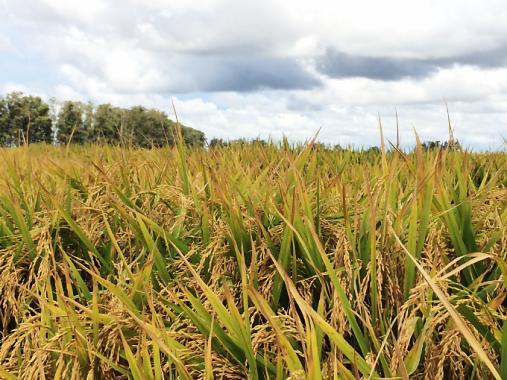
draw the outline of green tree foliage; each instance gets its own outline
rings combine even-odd
[[[90,123],[86,117],[86,107],[82,102],[66,101],[63,105],[59,113],[57,123],[57,139],[59,143],[66,144],[69,142],[80,144],[88,142]]]
[[[123,116],[124,112],[121,108],[115,107],[110,104],[101,104],[96,108],[94,115],[93,138],[94,141],[110,144],[118,144],[120,141],[120,135],[122,131]]]
[[[441,149],[442,147],[442,143],[439,141],[426,141],[421,144],[423,150],[427,151],[437,149]]]
[[[45,142],[50,144],[52,140],[52,124],[48,104],[43,101],[40,97],[32,96],[25,96],[19,92],[14,92],[9,94],[4,98],[0,99],[0,145],[5,146]]]
[[[198,130],[189,127],[183,126],[181,126],[182,130],[182,134],[184,139],[185,144],[189,146],[196,147],[203,147],[206,141],[205,134],[202,132]]]
[[[148,148],[153,147],[158,147],[166,145],[174,145],[175,141],[175,137],[176,123],[168,118],[164,112],[154,109],[150,109],[140,106],[135,106],[125,111],[124,124],[122,130],[123,133],[122,138],[136,146]],[[197,147],[202,147],[205,143],[205,136],[202,132],[186,126],[181,126],[183,138],[186,145]]]
[[[125,121],[124,136],[127,140],[137,146],[148,148],[162,146],[168,144],[173,145],[174,141],[172,128],[173,124],[163,112],[153,109],[147,109],[141,106],[135,106],[126,111]]]
[[[252,140],[242,138],[238,139],[229,140],[225,140],[221,138],[212,138],[208,145],[210,148],[223,147],[245,146],[249,145],[260,146],[266,146],[270,144],[266,141],[260,138],[250,139]],[[321,144],[323,147],[325,145]]]
[[[461,144],[456,140],[449,141],[447,141],[443,143],[439,141],[427,141],[422,143],[422,149],[426,151],[442,149],[455,150],[460,150],[461,148]]]
[[[88,143],[127,144],[138,147],[149,148],[175,144],[176,123],[169,119],[164,112],[139,106],[124,109],[107,104],[102,104],[95,108],[92,103],[85,103],[73,101],[66,101],[59,107],[55,100],[51,99],[48,106],[40,97],[26,96],[19,92],[15,92],[0,98],[0,146],[14,146],[27,143],[36,143],[40,142],[66,144],[70,142],[80,144]],[[197,147],[203,147],[206,141],[204,133],[189,127],[181,126],[182,134],[185,143],[190,146]]]
[[[209,143],[209,147],[212,148],[221,147],[225,147],[227,144],[227,142],[220,138],[212,138]]]
[[[6,101],[4,98],[0,98],[0,146],[6,146],[8,142],[10,139],[10,132],[8,127],[9,125],[9,115]]]

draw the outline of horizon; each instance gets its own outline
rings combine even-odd
[[[507,11],[501,1],[479,1],[413,4],[395,1],[379,4],[367,1],[349,5],[320,0],[309,5],[302,1],[261,1],[254,4],[214,0],[173,4],[162,1],[91,1],[86,3],[52,0],[2,1],[0,13],[4,21],[0,26],[0,96],[15,91],[61,100],[91,101],[95,104],[108,103],[123,107],[138,105],[163,110],[173,119],[171,104],[173,98],[181,123],[206,133],[207,139],[281,139],[285,134],[294,142],[305,142],[319,130],[319,141],[326,144],[358,147],[379,146],[378,118],[380,114],[386,140],[396,141],[396,109],[402,146],[409,147],[415,144],[414,128],[423,142],[448,139],[447,103],[456,139],[474,151],[505,150],[507,115],[507,24]]]

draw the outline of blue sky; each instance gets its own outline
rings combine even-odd
[[[127,106],[138,104],[162,109],[171,114],[171,98],[175,101],[179,117],[184,123],[204,131],[208,137],[236,138],[273,137],[287,136],[294,141],[304,141],[320,129],[319,139],[324,142],[368,146],[378,144],[378,117],[380,113],[388,139],[395,139],[395,109],[398,110],[402,142],[407,146],[414,143],[414,127],[424,140],[447,139],[446,101],[449,106],[456,136],[467,146],[477,149],[503,149],[507,128],[507,12],[503,1],[354,1],[260,0],[256,1],[210,0],[193,1],[137,0],[0,0],[0,94],[18,90],[61,100],[70,99]]]

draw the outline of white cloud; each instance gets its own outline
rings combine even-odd
[[[0,35],[0,52],[10,50],[12,46],[10,40],[5,36]]]
[[[27,92],[31,89],[25,85],[17,83],[11,83],[7,82],[7,83],[1,85],[1,91],[2,93],[19,92]]]
[[[0,89],[4,92],[14,89],[55,95],[62,99],[90,100],[127,106],[141,104],[164,109],[170,114],[170,100],[173,95],[183,121],[204,131],[210,137],[279,137],[284,133],[294,140],[310,138],[321,126],[320,140],[343,144],[368,145],[378,143],[377,114],[381,114],[387,126],[394,126],[394,107],[399,109],[403,140],[413,142],[412,126],[417,127],[424,139],[444,139],[447,132],[444,99],[449,102],[458,135],[466,142],[480,148],[494,146],[504,136],[507,108],[507,9],[500,0],[464,1],[459,0],[414,2],[388,0],[381,2],[361,0],[353,2],[286,0],[262,0],[255,2],[231,0],[176,1],[154,0],[91,0],[86,2],[70,0],[5,0],[0,7],[4,22],[0,29],[0,55],[7,49],[28,52],[57,73],[55,80],[34,84],[30,81],[13,85],[10,72],[0,74]],[[360,56],[367,72],[371,68],[368,64],[381,62],[388,68],[393,59],[411,59],[410,63],[429,63],[436,68],[419,75],[394,76],[388,81],[346,76],[334,79],[320,72],[316,63],[329,47],[352,57]],[[387,128],[387,135],[393,137],[393,129]]]

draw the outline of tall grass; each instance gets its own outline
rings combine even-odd
[[[0,150],[0,379],[354,379],[363,378],[420,379],[507,378],[507,319],[505,309],[507,274],[506,153],[474,153],[463,151],[423,151],[420,145],[410,154],[383,149],[379,152],[330,151],[313,144],[294,146],[284,144],[247,144],[187,151],[183,148],[148,150],[112,147],[81,147],[61,148],[38,146]]]

